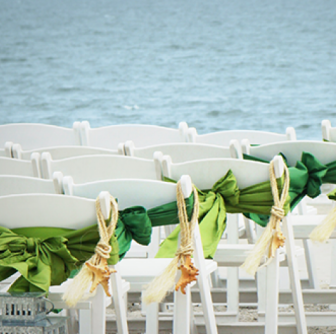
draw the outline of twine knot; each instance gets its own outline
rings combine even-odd
[[[281,220],[283,219],[285,215],[285,211],[280,207],[278,207],[274,205],[271,210],[271,214],[277,217],[277,218]]]
[[[182,246],[181,244],[180,248],[176,251],[175,256],[182,258],[180,257],[184,256],[192,255],[193,251],[193,247],[192,243],[187,244],[189,245]]]
[[[110,256],[111,250],[112,252],[112,247],[105,242],[102,242],[100,239],[100,241],[97,245],[95,249],[95,253],[99,255],[103,258],[108,259]]]

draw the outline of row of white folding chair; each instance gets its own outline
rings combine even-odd
[[[163,175],[173,179],[178,179],[181,174],[187,174],[191,176],[195,185],[200,189],[209,189],[231,168],[237,180],[239,188],[243,189],[248,186],[269,180],[269,168],[268,164],[235,159],[216,159],[198,160],[182,163],[172,163],[170,156],[164,156],[162,161],[163,169]],[[303,305],[302,294],[294,251],[294,243],[292,229],[290,222],[284,219],[283,224],[285,229],[286,239],[287,259],[289,267],[293,298],[296,317],[296,322],[298,333],[307,333],[307,330]],[[265,333],[276,333],[278,324],[277,317],[278,312],[279,272],[278,270],[279,262],[278,254],[276,258],[267,268],[267,277],[272,278],[267,281],[265,317]],[[215,259],[221,265],[230,266],[237,265],[237,258],[240,258],[240,265],[247,254],[251,249],[251,245],[223,245],[219,244],[215,255]],[[239,301],[238,303],[237,269],[236,272],[231,271],[232,280],[228,280],[228,306],[230,311],[237,312]],[[283,174],[283,159],[279,156],[274,158],[276,176],[279,177]],[[229,215],[227,225],[229,230],[237,225],[237,215]],[[230,240],[230,236],[228,233],[228,241],[236,244],[238,240]],[[230,286],[231,281],[235,286]],[[237,233],[234,233],[234,239]]]
[[[44,124],[32,123],[17,123],[0,125],[0,147],[7,142],[13,142],[21,145],[24,150],[29,150],[37,148],[60,146],[75,146],[79,145],[86,146],[117,150],[120,142],[124,142],[128,140],[132,140],[139,146],[147,146],[155,143],[182,142],[186,141],[186,133],[188,126],[186,122],[181,122],[177,129],[160,126],[141,124],[134,124],[114,125],[95,128],[91,128],[88,121],[74,122],[72,129],[64,127]]]
[[[286,133],[284,134],[263,131],[251,130],[231,130],[214,132],[200,135],[196,133],[198,131],[194,128],[189,128],[187,132],[188,142],[210,144],[216,145],[227,146],[232,139],[240,140],[247,139],[253,144],[263,144],[272,142],[285,141],[291,141],[296,140],[296,133],[294,127],[286,127]]]
[[[0,196],[16,193],[32,193],[41,192],[49,194],[55,191],[59,191],[59,187],[63,185],[65,194],[69,194],[89,198],[96,198],[99,193],[102,189],[107,190],[115,195],[118,199],[120,209],[135,205],[141,205],[149,209],[153,207],[174,201],[176,198],[176,184],[150,180],[119,180],[107,180],[78,185],[74,184],[71,177],[64,177],[63,182],[61,173],[55,173],[54,177],[54,181],[34,178],[15,176],[0,176],[0,186],[2,190]],[[148,319],[147,328],[150,329],[150,333],[155,333],[158,325],[158,314],[152,311],[157,311],[157,304],[148,309]],[[157,270],[162,269],[162,265],[167,265],[167,260],[162,262],[155,261],[153,268],[157,269],[153,271],[145,270],[146,276],[141,278],[141,284],[143,284],[157,274]],[[138,288],[139,286],[137,275],[128,268],[125,263],[123,267],[127,273],[126,278],[130,279]],[[216,268],[213,262],[207,261],[206,267],[202,264],[207,276],[213,272]],[[210,304],[208,297],[210,294],[209,290],[202,291],[202,295],[208,310]],[[157,245],[156,244],[152,250],[148,248],[149,256],[153,256],[157,251]],[[184,189],[191,182],[189,178],[183,177]],[[80,316],[81,328],[85,327],[83,321],[87,317]],[[210,321],[207,321],[207,329],[212,328],[211,333],[213,333],[213,326]],[[59,304],[60,300],[59,293],[52,299]],[[211,322],[214,319],[213,312],[209,309]],[[204,278],[204,272],[200,282],[205,285]],[[131,267],[135,267],[133,261]],[[122,323],[126,323],[124,319]],[[150,243],[155,245],[155,242]]]

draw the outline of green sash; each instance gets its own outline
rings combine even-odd
[[[289,192],[291,209],[294,209],[295,207],[306,195],[312,198],[314,198],[321,194],[321,184],[328,183],[336,184],[336,161],[331,162],[324,165],[309,152],[302,152],[301,161],[297,161],[295,166],[288,166],[290,177],[290,188]],[[244,155],[244,159],[256,161],[269,162],[249,155]],[[284,155],[280,153],[285,159]]]
[[[13,284],[10,289],[11,292],[42,291],[48,292],[50,285],[59,285],[69,277],[72,270],[77,269],[94,254],[95,248],[99,239],[97,224],[93,222],[94,225],[78,230],[48,227],[36,227],[22,228],[10,230],[0,226],[0,282],[18,271],[21,275]],[[150,243],[152,226],[178,224],[177,201],[147,210],[142,207],[134,207],[126,209],[120,212],[115,234],[111,239],[112,250],[108,264],[116,264],[122,258],[129,249],[133,239],[144,246]],[[193,206],[193,194],[186,202],[188,215],[191,215]]]
[[[205,258],[213,258],[218,245],[226,226],[226,213],[249,213],[269,215],[273,204],[273,198],[269,181],[248,187],[240,190],[237,184],[237,180],[230,169],[226,175],[216,182],[210,190],[198,190],[200,207],[199,214],[199,225]],[[178,236],[180,229],[178,225],[173,232],[163,241],[156,256],[160,258],[173,257],[177,248]],[[277,180],[279,192],[281,192],[283,182],[283,178]],[[284,209],[286,213],[289,211],[289,197]]]

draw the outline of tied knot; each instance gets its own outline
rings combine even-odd
[[[271,214],[275,216],[281,220],[282,220],[285,215],[285,213],[283,209],[276,206],[273,206],[271,210]]]
[[[26,243],[27,247],[27,251],[30,253],[36,252],[35,251],[36,247],[40,240],[35,238],[27,238]]]
[[[112,247],[106,243],[100,241],[97,245],[95,249],[95,253],[99,255],[103,258],[108,259],[110,256],[111,250],[112,252]]]
[[[186,256],[190,255],[189,256],[193,253],[193,249],[192,244],[188,244],[190,245],[184,246],[180,245],[180,247],[175,254],[175,256],[181,257],[182,255]]]

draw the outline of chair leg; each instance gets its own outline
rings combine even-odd
[[[305,254],[306,263],[308,274],[309,283],[309,287],[313,289],[317,289],[318,287],[318,281],[315,263],[313,254],[312,249],[311,241],[304,238],[303,243]]]
[[[302,295],[301,283],[299,275],[298,268],[295,256],[295,246],[293,229],[289,218],[285,217],[283,220],[283,228],[286,239],[286,249],[288,266],[292,292],[295,315],[296,319],[297,331],[298,334],[307,334],[307,327],[304,306]]]
[[[92,297],[91,304],[91,334],[105,334],[106,332],[106,307],[105,298],[106,296],[102,286],[99,285],[96,290],[96,293],[94,297]]]
[[[78,309],[79,315],[79,334],[92,334],[91,328],[92,328],[91,322],[92,318],[91,320],[92,313],[91,315],[91,309],[80,309],[79,311]]]
[[[112,274],[110,279],[112,288],[112,296],[115,310],[117,326],[119,334],[128,334],[128,329],[127,318],[126,307],[124,303],[123,292],[123,286],[122,279],[118,270],[118,265],[113,266],[117,271],[116,273]]]
[[[190,284],[185,289],[185,295],[180,291],[174,291],[174,307],[173,328],[173,334],[190,334],[190,323],[191,303],[191,299]]]
[[[256,274],[258,302],[258,315],[262,316],[262,318],[264,318],[266,311],[266,299],[267,283],[266,285],[267,279],[267,269],[268,268],[264,267],[260,269],[259,269]],[[258,317],[259,322],[260,321],[260,317]]]
[[[155,334],[159,333],[159,321],[158,317],[159,313],[159,303],[152,303],[148,305],[142,305],[142,308],[146,315],[146,326],[145,324],[146,330],[145,334]]]
[[[206,329],[207,334],[216,334],[218,333],[217,329],[216,318],[215,318],[209,281],[209,275],[207,275],[206,268],[200,234],[198,225],[196,225],[194,233],[194,243],[195,247],[194,254],[194,259],[196,266],[199,270],[199,275],[197,276],[197,280],[200,292],[205,323]]]
[[[279,292],[279,273],[280,269],[279,264],[279,250],[277,250],[274,259],[270,262],[266,268],[266,292],[267,300],[266,298],[265,325],[265,334],[278,334],[278,314]]]

